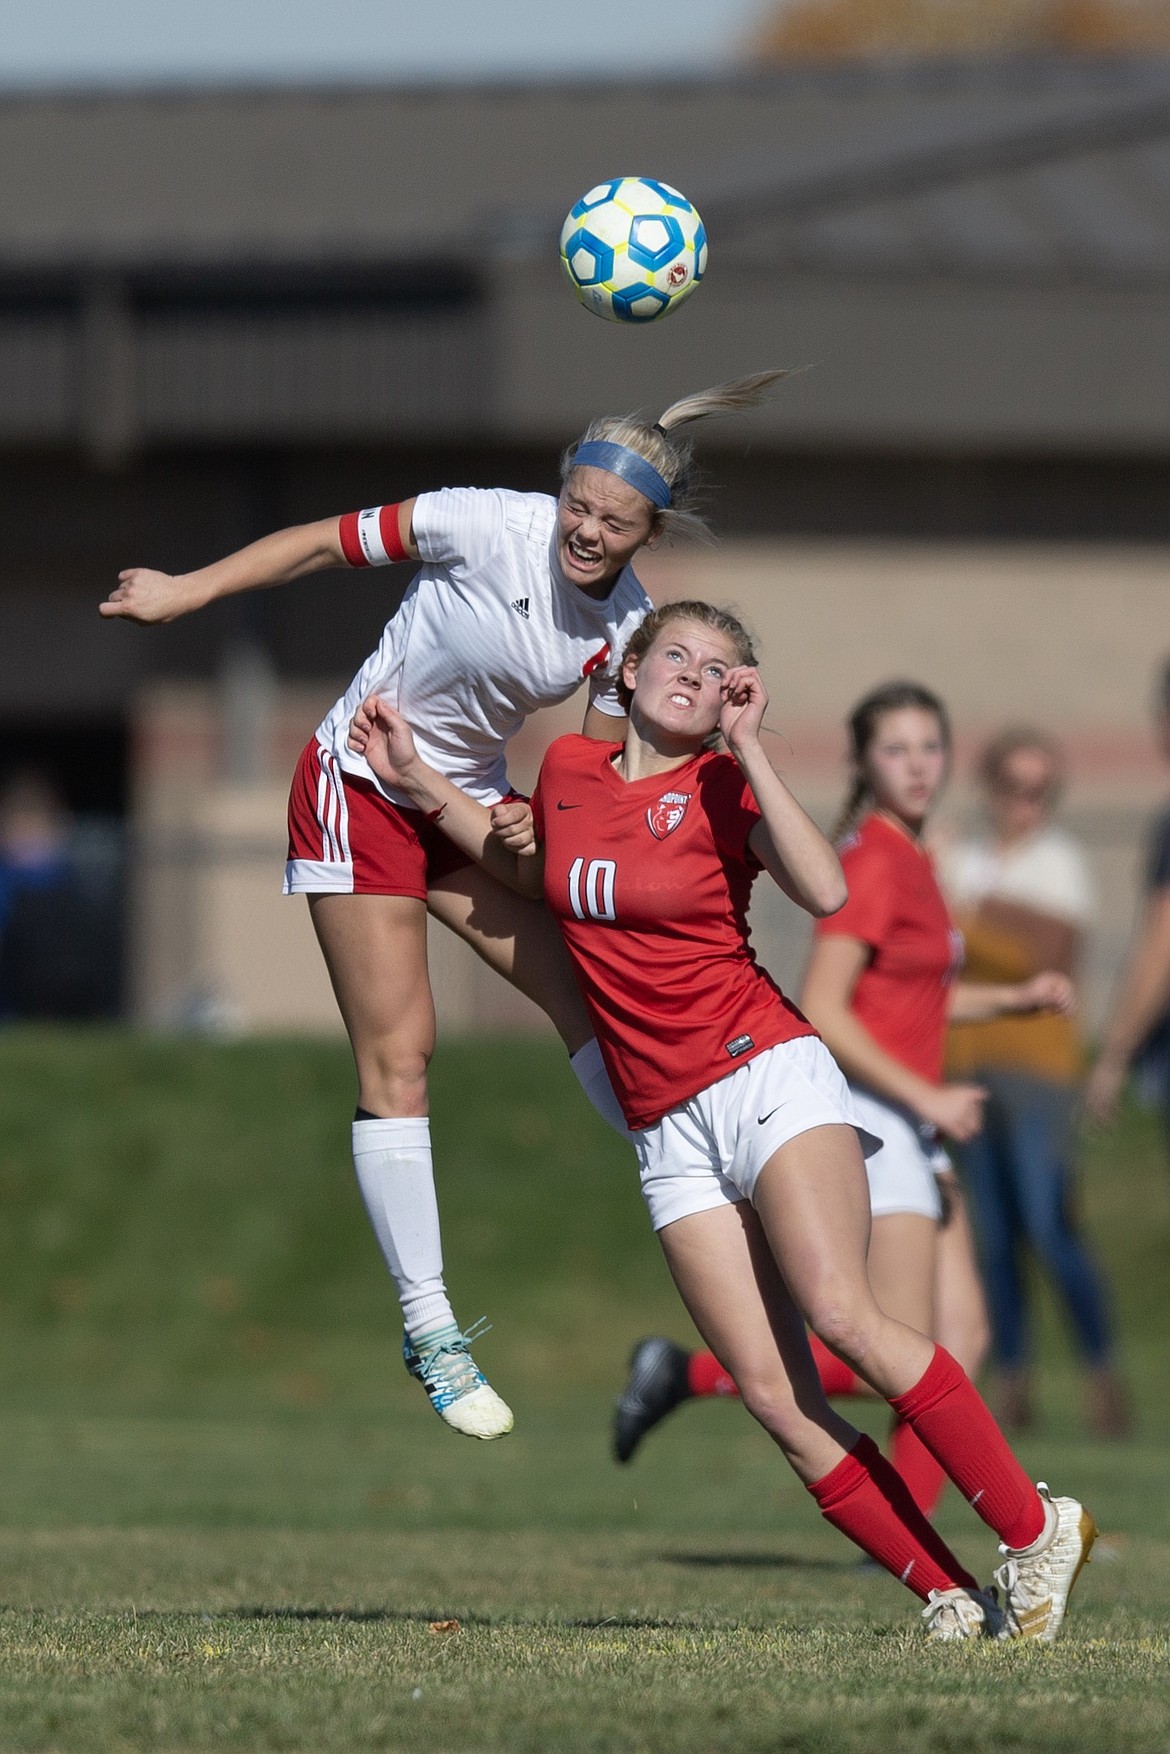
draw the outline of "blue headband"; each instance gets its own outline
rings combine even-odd
[[[633,487],[659,509],[667,508],[671,502],[671,489],[662,476],[640,455],[624,445],[607,441],[590,441],[579,445],[572,459],[572,467],[587,466],[599,468],[614,474]]]

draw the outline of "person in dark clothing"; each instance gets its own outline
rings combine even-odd
[[[1086,1087],[1086,1107],[1091,1117],[1103,1125],[1112,1122],[1127,1073],[1136,1062],[1156,1092],[1163,1113],[1170,1149],[1170,811],[1168,807],[1155,821],[1150,835],[1145,898],[1139,923],[1129,951],[1096,1062]],[[1166,661],[1159,676],[1155,712],[1156,735],[1163,755],[1170,761],[1170,663]]]

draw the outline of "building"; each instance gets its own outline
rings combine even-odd
[[[662,406],[680,392],[774,362],[801,368],[766,411],[703,435],[719,550],[658,557],[646,575],[658,593],[697,587],[739,601],[760,629],[793,771],[820,809],[832,809],[842,711],[860,690],[891,670],[917,672],[948,694],[967,745],[1004,716],[1038,718],[1071,745],[1074,821],[1092,839],[1108,901],[1094,991],[1126,930],[1140,821],[1162,784],[1145,733],[1149,669],[1170,641],[1170,62],[1042,60],[841,67],[668,84],[24,96],[0,100],[0,155],[17,170],[0,193],[1,752],[51,761],[81,808],[126,811],[132,826],[136,1009],[145,1017],[224,1016],[258,1028],[323,1023],[331,1009],[300,908],[275,900],[285,776],[302,737],[372,643],[404,579],[339,575],[224,604],[162,630],[102,623],[94,608],[123,564],[184,570],[277,526],[455,481],[555,488],[557,451],[598,410]],[[564,208],[591,181],[632,165],[683,186],[705,213],[713,263],[702,292],[671,322],[632,332],[596,322],[565,293],[552,245]],[[447,1021],[486,1017],[476,972],[441,954]],[[798,954],[789,919],[765,917],[760,931],[782,966]],[[541,729],[518,755],[530,773]]]

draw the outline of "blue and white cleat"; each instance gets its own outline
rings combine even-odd
[[[500,1437],[513,1430],[513,1412],[489,1384],[471,1356],[470,1343],[487,1331],[488,1324],[482,1319],[464,1333],[453,1323],[429,1332],[414,1341],[404,1335],[403,1356],[407,1371],[422,1383],[436,1412],[453,1430],[485,1441]]]

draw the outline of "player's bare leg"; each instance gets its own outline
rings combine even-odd
[[[478,866],[468,866],[446,877],[429,892],[428,904],[432,913],[461,937],[486,963],[546,1012],[569,1052],[571,1067],[591,1105],[606,1123],[628,1141],[630,1136],[593,1035],[593,1029],[555,920],[540,902],[530,901],[499,885]]]
[[[991,1342],[991,1330],[966,1201],[956,1177],[949,1174],[938,1178],[944,1213],[938,1232],[935,1285],[935,1336],[975,1381],[987,1358]]]
[[[443,878],[427,893],[430,912],[465,941],[481,959],[545,1011],[572,1055],[592,1038],[593,1031],[556,922],[541,902],[527,899],[504,887],[478,866],[467,865]]]
[[[756,1185],[755,1203],[779,1266],[798,1306],[815,1333],[886,1399],[903,1392],[917,1382],[930,1363],[934,1345],[922,1334],[883,1312],[871,1288],[867,1263],[871,1225],[867,1179],[855,1129],[844,1124],[816,1127],[782,1146],[763,1168]]]
[[[310,913],[353,1051],[358,1079],[358,1104],[375,1116],[425,1117],[428,1113],[427,1070],[435,1047],[435,1015],[427,968],[425,903],[409,896],[320,894],[309,897]]]
[[[1009,1563],[997,1574],[1007,1593],[1007,1623],[1012,1636],[1052,1638],[1061,1624],[1068,1595],[1096,1534],[1091,1518],[1076,1500],[1052,1498],[1029,1481],[968,1377],[948,1352],[879,1310],[863,1273],[868,1220],[863,1168],[855,1134],[843,1126],[825,1126],[801,1135],[776,1152],[762,1170],[753,1196],[774,1254],[795,1301],[816,1333],[886,1397],[940,1463],[984,1522],[996,1531]]]
[[[804,1322],[781,1275],[756,1212],[745,1202],[686,1217],[664,1227],[658,1234],[672,1275],[699,1331],[739,1384],[744,1403],[779,1445],[828,1520],[924,1600],[930,1636],[936,1638],[983,1636],[997,1621],[993,1605],[922,1516],[901,1481],[875,1445],[828,1407],[807,1341]]]
[[[937,1262],[940,1232],[937,1220],[918,1213],[890,1213],[874,1218],[868,1256],[868,1271],[873,1295],[884,1312],[921,1333],[945,1342],[936,1325]],[[943,1470],[905,1422],[894,1419],[890,1441],[890,1456],[926,1516],[934,1513],[947,1481]]]
[[[405,1330],[404,1357],[410,1373],[421,1380],[436,1411],[453,1429],[482,1438],[497,1437],[512,1429],[512,1413],[479,1372],[447,1298],[429,1137],[427,1071],[435,1043],[435,1016],[427,969],[425,904],[418,898],[376,895],[316,895],[310,898],[311,915],[353,1050],[359,1085],[359,1105],[353,1128],[354,1161],[363,1198],[402,1305]]]
[[[743,1202],[679,1219],[657,1232],[675,1284],[699,1332],[737,1383],[744,1406],[773,1437],[802,1481],[807,1485],[829,1473],[857,1444],[857,1430],[827,1405],[807,1344],[803,1323],[777,1267],[762,1228],[749,1203]]]
[[[942,1343],[973,1377],[981,1364],[988,1337],[987,1320],[962,1198],[956,1186],[953,1199],[944,1198],[943,1224],[921,1214],[885,1213],[872,1221],[867,1263],[873,1296],[885,1313]],[[710,1353],[691,1353],[658,1335],[639,1342],[631,1355],[629,1377],[615,1408],[614,1448],[619,1461],[629,1460],[648,1431],[692,1395],[736,1394],[735,1386]],[[905,1423],[894,1421],[892,1458],[923,1511],[932,1515],[946,1476]],[[873,1396],[877,1393],[829,1354],[814,1336],[813,1350],[827,1394]],[[842,1387],[832,1386],[840,1374]],[[954,1177],[939,1178],[953,1185]]]

